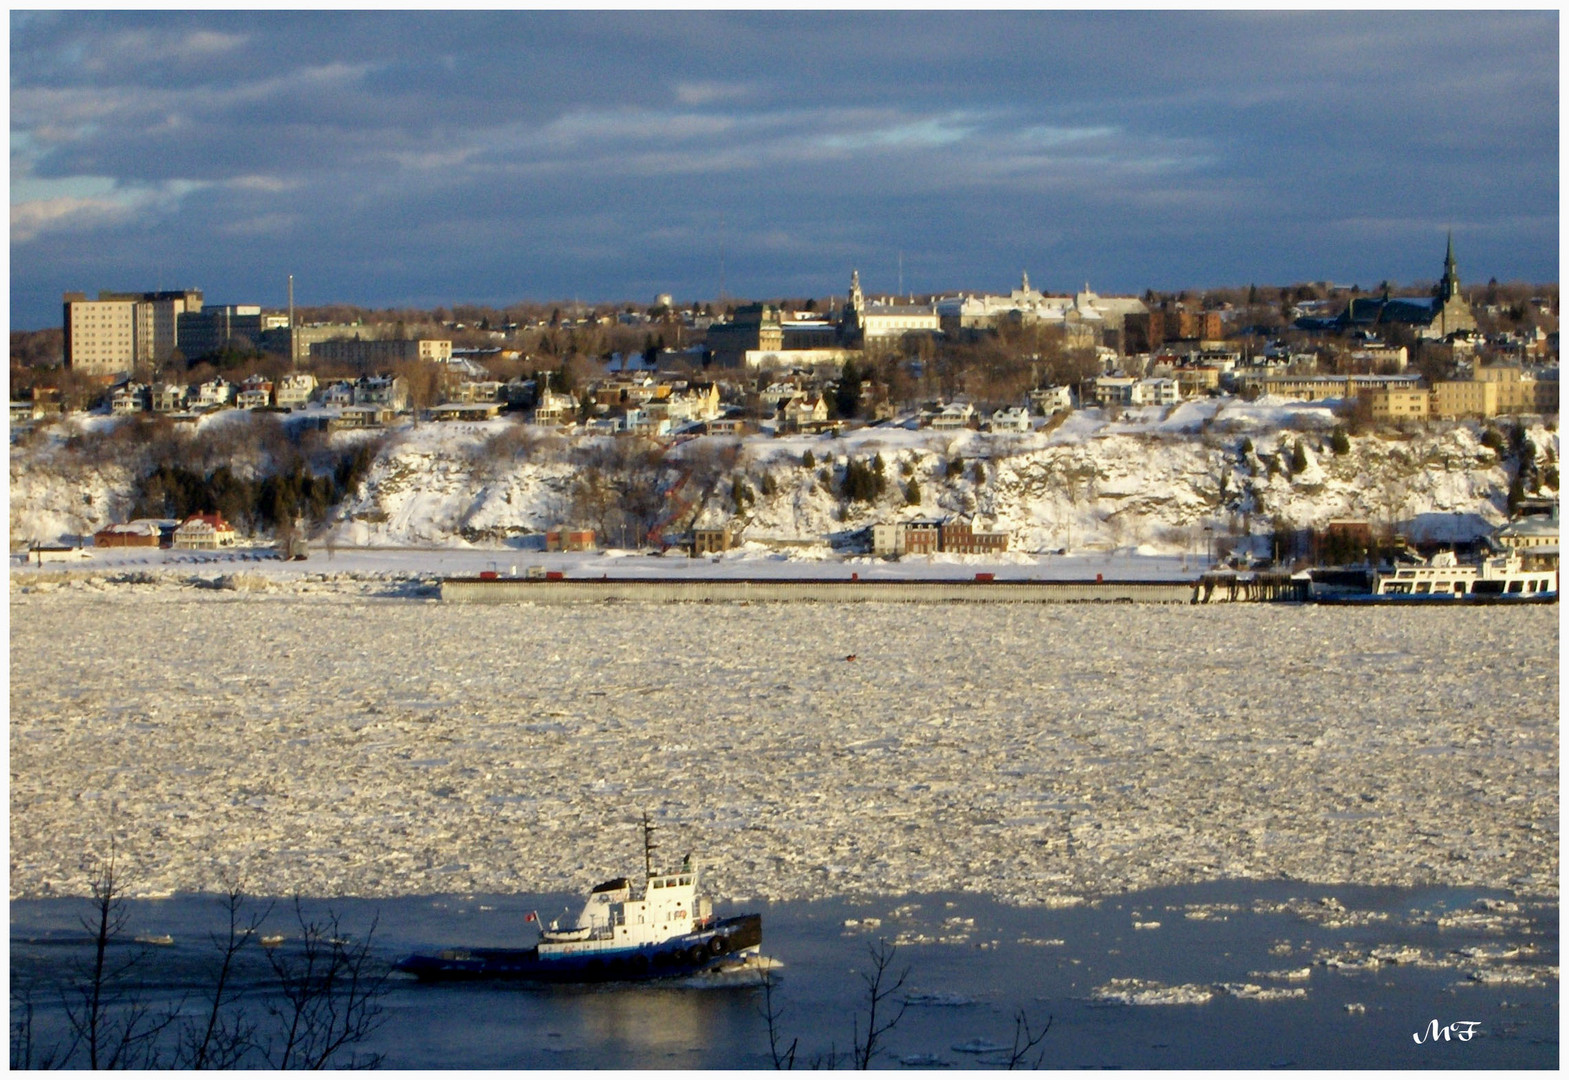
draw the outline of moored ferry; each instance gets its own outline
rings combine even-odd
[[[652,826],[644,816],[645,880],[640,888],[622,876],[593,887],[572,925],[540,926],[537,914],[527,916],[540,930],[537,945],[525,948],[450,948],[406,958],[395,967],[424,981],[511,979],[550,982],[596,982],[674,977],[732,965],[759,954],[761,942],[761,914],[749,914],[720,918],[713,914],[709,898],[701,893],[700,872],[687,858],[678,872],[652,874]]]
[[[1462,600],[1474,602],[1509,601],[1556,601],[1558,591],[1558,573],[1556,569],[1525,569],[1517,552],[1511,551],[1502,555],[1486,558],[1478,564],[1460,564],[1452,552],[1439,552],[1425,565],[1399,567],[1390,573],[1380,573],[1375,576],[1372,598],[1405,599]]]

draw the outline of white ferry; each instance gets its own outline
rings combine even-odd
[[[538,944],[523,949],[461,948],[409,956],[395,967],[424,981],[511,979],[551,982],[594,982],[647,979],[685,975],[757,955],[761,944],[761,914],[715,918],[708,898],[700,893],[700,872],[685,859],[679,872],[652,874],[652,826],[644,816],[645,884],[639,889],[623,876],[593,887],[578,917],[567,927],[554,920],[548,929],[541,926],[536,912],[526,918],[540,928]]]
[[[1558,598],[1558,570],[1525,570],[1518,552],[1511,551],[1505,554],[1484,559],[1480,564],[1460,564],[1452,552],[1439,552],[1425,565],[1398,568],[1392,573],[1379,573],[1375,578],[1372,595],[1377,598],[1415,598],[1512,601],[1527,600],[1549,601]]]

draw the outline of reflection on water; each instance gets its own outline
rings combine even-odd
[[[908,968],[908,1012],[888,1038],[881,1065],[986,1067],[1004,1064],[1020,1010],[1037,1029],[1050,1017],[1046,1067],[1545,1068],[1557,1065],[1557,906],[1476,890],[1409,890],[1231,882],[1131,893],[1063,909],[1015,908],[965,894],[763,906],[765,951],[783,962],[775,995],[784,1040],[799,1039],[798,1064],[851,1051],[871,942],[898,942],[895,969]],[[395,1068],[761,1068],[770,1066],[760,993],[753,985],[716,986],[698,979],[676,985],[533,988],[515,985],[425,986],[397,977],[384,1001],[387,1021],[367,1045]],[[345,927],[362,928],[378,915],[377,954],[389,962],[419,947],[527,943],[523,913],[560,904],[562,896],[447,896],[335,902]],[[201,986],[212,957],[205,935],[218,927],[219,908],[211,898],[179,897],[131,904],[133,935],[174,938],[173,946],[148,946],[146,967],[167,999]],[[12,987],[46,981],[88,946],[79,928],[80,901],[21,901],[12,903]],[[1413,1040],[1433,1022],[1478,1024],[1472,1040]],[[242,975],[254,989],[264,983],[265,965],[256,957]],[[278,905],[269,923],[286,932],[286,905]],[[61,1018],[44,1007],[38,1021],[42,1031]]]

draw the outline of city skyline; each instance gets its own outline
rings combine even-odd
[[[211,302],[282,306],[285,274],[296,274],[298,303],[426,307],[578,299],[592,301],[843,294],[852,267],[872,292],[1006,291],[1025,269],[1039,288],[1115,292],[1327,280],[1363,286],[1428,279],[1451,229],[1464,282],[1558,279],[1558,13],[1550,11],[1500,14],[870,13],[150,13],[12,12],[12,328],[58,325],[63,291],[201,287]]]

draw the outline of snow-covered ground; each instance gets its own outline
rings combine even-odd
[[[133,866],[137,894],[216,889],[236,877],[254,894],[358,895],[575,890],[635,861],[630,824],[644,810],[693,842],[721,896],[787,898],[966,890],[1024,903],[1066,903],[1092,892],[1234,877],[1376,884],[1461,883],[1556,897],[1559,872],[1557,609],[1361,610],[1287,606],[963,605],[614,604],[560,608],[446,605],[374,579],[245,579],[254,590],[195,589],[154,573],[143,583],[11,574],[11,890],[14,897],[80,892],[82,855],[115,844]]]

